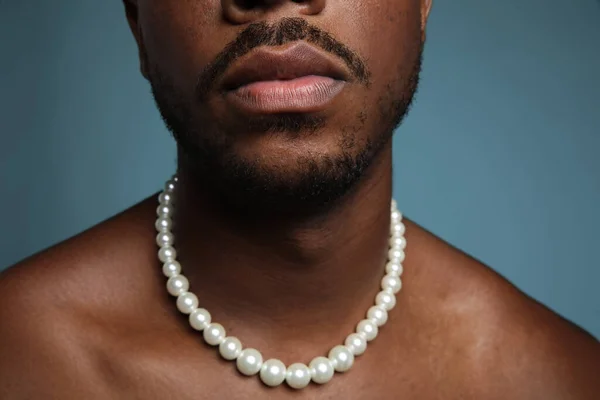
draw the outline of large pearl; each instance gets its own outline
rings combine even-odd
[[[387,311],[389,311],[393,309],[396,303],[396,299],[394,294],[389,292],[386,290],[379,292],[376,297],[376,303],[377,305],[381,305],[385,307]]]
[[[169,261],[171,262],[164,263],[163,266],[162,270],[163,274],[167,277],[172,277],[180,274],[181,272],[181,265],[176,261]]]
[[[395,294],[399,292],[401,288],[401,281],[398,276],[397,276],[393,274],[388,274],[382,279],[381,284],[382,289],[384,290],[388,289]]]
[[[223,341],[226,335],[225,329],[221,324],[212,322],[206,327],[203,332],[203,336],[207,344],[214,346],[220,345]]]
[[[191,313],[189,317],[189,322],[193,329],[200,331],[204,330],[208,327],[211,322],[211,315],[206,309],[202,308],[198,308]]]
[[[172,277],[168,279],[167,284],[167,289],[169,293],[173,296],[178,296],[185,292],[187,292],[189,288],[189,282],[187,278],[183,275],[178,275]]]
[[[382,306],[373,306],[368,310],[367,315],[367,319],[371,319],[371,320],[375,321],[376,325],[379,327],[383,326],[387,321],[388,319],[388,314],[386,309]]]
[[[351,352],[356,356],[362,355],[365,351],[367,347],[367,343],[366,339],[362,336],[356,333],[352,333],[346,338],[345,342],[345,346],[348,347]]]
[[[260,373],[260,377],[263,383],[270,387],[274,387],[279,385],[285,381],[287,372],[285,366],[283,362],[277,359],[269,359],[263,363]]]
[[[163,263],[173,261],[175,260],[177,254],[175,248],[174,248],[170,246],[163,246],[165,247],[161,247],[158,253],[159,260],[163,262]]]
[[[311,377],[311,372],[309,368],[305,365],[301,363],[294,363],[287,368],[286,379],[286,383],[292,388],[297,389],[301,389],[305,387],[310,383]]]
[[[232,336],[230,336],[225,338],[219,346],[219,351],[222,357],[227,360],[233,360],[237,358],[241,354],[242,350],[242,345],[239,339]]]
[[[162,231],[157,234],[156,238],[156,242],[159,247],[161,247],[172,246],[174,242],[174,238],[173,234],[169,231]]]
[[[349,370],[352,366],[354,362],[354,355],[347,346],[339,345],[331,349],[328,356],[335,369],[335,371],[340,372],[344,372]]]
[[[313,382],[320,384],[324,384],[328,382],[332,379],[334,372],[333,364],[328,358],[320,356],[313,359],[310,363],[309,367],[311,371],[311,375]]]
[[[400,277],[403,273],[403,267],[401,263],[392,261],[389,261],[386,265],[386,273],[389,274],[394,274]]]
[[[367,341],[371,341],[375,339],[378,333],[378,328],[376,323],[372,320],[368,319],[364,319],[358,323],[356,329],[356,333],[360,334],[363,333]]]
[[[176,303],[178,310],[184,314],[189,314],[193,312],[198,306],[198,299],[195,294],[190,292],[186,292],[181,294],[177,299]]]
[[[172,222],[171,218],[167,217],[161,217],[156,220],[155,225],[156,230],[160,232],[170,231],[172,227]]]
[[[255,349],[249,348],[242,351],[238,358],[236,362],[238,370],[243,374],[249,376],[254,375],[260,371],[263,363],[263,358],[260,352]]]

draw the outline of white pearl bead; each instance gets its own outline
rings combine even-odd
[[[399,292],[402,286],[401,280],[400,279],[397,275],[393,274],[389,274],[385,276],[384,277],[381,282],[381,286],[384,290],[388,289],[395,294]]]
[[[260,373],[260,377],[263,383],[270,387],[274,387],[279,385],[285,381],[287,373],[284,363],[277,359],[269,359],[263,363]]]
[[[378,329],[377,325],[373,320],[369,319],[364,319],[357,324],[356,331],[358,334],[363,333],[365,336],[367,341],[371,341],[375,339],[378,333]]]
[[[249,348],[242,351],[238,358],[236,362],[238,370],[243,374],[249,376],[254,375],[260,371],[263,363],[263,358],[260,352],[255,349]]]
[[[206,327],[203,332],[203,336],[207,344],[214,346],[220,345],[223,341],[226,335],[225,329],[221,324],[212,322]]]
[[[389,274],[394,274],[398,276],[401,276],[403,272],[403,268],[402,264],[398,262],[391,261],[386,264],[386,273]]]
[[[403,216],[402,215],[400,211],[396,210],[395,210],[391,212],[391,219],[394,223],[398,223],[401,222]]]
[[[173,211],[173,209],[168,205],[160,205],[157,207],[156,214],[159,217],[169,217],[172,215]]]
[[[371,319],[371,320],[375,321],[376,325],[379,327],[383,326],[387,321],[388,319],[388,314],[386,309],[382,306],[373,306],[368,310],[367,315],[367,319]]]
[[[396,200],[392,199],[391,200],[391,210],[393,211],[397,210],[397,204]]]
[[[390,247],[397,249],[404,250],[406,247],[407,242],[404,236],[392,236],[389,241]]]
[[[169,293],[173,296],[178,296],[185,292],[187,292],[189,288],[189,282],[187,278],[183,275],[178,275],[172,277],[168,279],[167,284],[167,289]]]
[[[286,383],[292,388],[297,389],[301,389],[305,387],[310,383],[311,377],[311,372],[309,368],[305,365],[301,363],[294,363],[287,368],[286,379]]]
[[[394,248],[389,250],[388,255],[388,259],[396,263],[402,263],[405,259],[405,254],[403,250],[395,249]]]
[[[170,231],[172,227],[172,222],[171,218],[167,217],[161,217],[156,220],[155,225],[156,230],[160,232]]]
[[[176,251],[173,247],[167,246],[163,246],[165,247],[161,247],[158,253],[158,258],[159,256],[160,261],[165,262],[174,261],[177,255]]]
[[[334,373],[334,369],[332,363],[328,358],[320,356],[313,359],[310,363],[309,367],[311,371],[311,375],[313,382],[320,384],[324,384],[328,382],[332,379]]]
[[[179,181],[179,176],[178,178],[177,174],[174,174],[171,179],[172,181],[177,182]]]
[[[405,231],[405,225],[401,222],[397,222],[399,223],[393,223],[392,226],[392,231],[393,235],[397,236],[401,236],[404,235]]]
[[[382,291],[377,294],[376,299],[376,304],[384,306],[387,311],[389,311],[393,309],[396,303],[396,300],[395,295],[387,291]]]
[[[175,190],[176,184],[174,181],[170,180],[165,183],[165,192],[171,193]]]
[[[201,331],[206,329],[210,325],[211,321],[211,315],[206,309],[202,308],[198,308],[191,313],[189,317],[189,322],[192,327],[196,330]]]
[[[184,314],[189,314],[193,312],[198,306],[198,298],[194,293],[186,292],[178,296],[176,303],[178,310]]]
[[[338,345],[331,349],[328,356],[334,367],[337,372],[344,372],[349,370],[352,366],[354,362],[354,355],[348,347],[342,345]]]
[[[160,193],[160,194],[158,199],[160,204],[165,204],[165,205],[174,203],[173,202],[174,198],[172,194],[164,192]]]
[[[225,338],[219,346],[219,351],[222,357],[227,360],[233,360],[238,358],[242,351],[242,345],[239,339],[232,336],[230,336]]]
[[[362,355],[365,351],[367,347],[367,343],[366,339],[362,336],[356,333],[352,333],[346,338],[345,342],[345,346],[348,347],[351,352],[356,356]]]
[[[178,261],[171,261],[170,262],[164,263],[162,269],[163,274],[167,277],[172,277],[177,275],[181,273],[181,267]]]
[[[156,237],[156,242],[158,246],[163,247],[168,246],[172,246],[174,242],[174,237],[172,233],[168,231],[163,231],[165,232],[159,232]]]

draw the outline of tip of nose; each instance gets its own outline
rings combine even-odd
[[[321,13],[325,7],[326,0],[221,0],[222,8],[225,19],[231,23],[242,24],[252,22],[266,17],[270,14],[280,14],[277,16],[288,17],[299,14],[302,15],[315,15]]]

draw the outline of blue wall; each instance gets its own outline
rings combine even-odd
[[[491,266],[531,295],[600,337],[600,266],[598,250],[600,239],[600,3],[595,0],[452,0],[437,0],[431,16],[422,85],[414,110],[395,138],[395,194],[405,214]],[[66,0],[56,1],[0,0],[0,204],[2,227],[0,231],[0,266],[5,266],[88,227],[130,205],[155,190],[174,169],[175,148],[154,107],[147,85],[139,75],[134,44],[127,27],[119,1]]]

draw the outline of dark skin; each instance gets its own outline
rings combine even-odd
[[[24,261],[0,275],[0,306],[0,399],[252,399],[256,398],[357,399],[596,399],[600,391],[596,372],[600,366],[600,347],[596,339],[533,300],[485,266],[447,244],[412,221],[406,220],[407,247],[402,290],[385,326],[348,373],[337,374],[331,382],[294,391],[284,385],[270,390],[257,379],[240,376],[231,362],[224,361],[189,326],[166,292],[156,253],[154,224],[156,204],[155,194],[117,216]],[[387,140],[358,179],[327,208],[317,209],[307,203],[303,213],[293,213],[283,205],[270,214],[257,211],[252,217],[234,201],[211,185],[190,155],[197,138],[178,140],[181,189],[177,192],[179,223],[176,233],[181,264],[203,306],[246,346],[258,348],[266,358],[280,358],[284,363],[307,362],[341,342],[363,316],[378,290],[387,249],[392,175],[391,141]],[[283,176],[293,186],[303,173],[297,160],[340,154],[338,133],[346,126],[358,127],[349,153],[358,154],[370,138],[375,142],[378,127],[388,122],[380,107],[388,94],[400,95],[407,86],[393,77],[408,75],[418,56],[431,3],[426,0],[259,2],[215,1],[140,0],[126,2],[128,19],[139,46],[142,72],[153,83],[159,71],[176,88],[181,100],[192,102],[191,81],[249,23],[297,16],[315,22],[366,60],[372,77],[369,85],[352,84],[324,113],[326,123],[318,135],[298,136],[292,141],[288,135],[238,135],[240,130],[229,130],[233,112],[214,94],[193,117],[212,116],[205,125],[208,138],[211,123],[232,141],[231,153],[239,160],[259,160],[259,171],[275,182]]]

